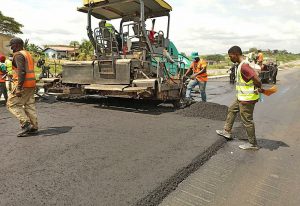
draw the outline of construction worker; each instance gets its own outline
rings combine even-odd
[[[207,73],[207,65],[206,61],[202,59],[200,61],[200,58],[198,52],[193,52],[192,55],[192,57],[194,60],[191,65],[190,67],[185,74],[184,77],[188,76],[191,71],[193,71],[193,73],[190,77],[191,80],[189,82],[187,86],[186,94],[186,98],[189,99],[191,99],[191,90],[197,85],[199,85],[199,88],[201,96],[202,101],[206,102],[206,91],[205,91],[208,78]]]
[[[9,110],[20,122],[21,126],[21,130],[17,136],[22,137],[37,134],[38,130],[38,126],[36,109],[35,104],[35,99],[34,95],[36,87],[36,82],[34,70],[34,64],[33,59],[29,52],[23,49],[24,43],[22,39],[15,37],[10,40],[9,46],[13,52],[13,59],[12,63],[13,69],[13,88],[11,93],[8,98],[7,105]]]
[[[8,57],[5,61],[6,66],[7,70],[7,73],[12,75],[12,65],[13,55],[11,54],[10,53]]]
[[[5,82],[7,74],[7,70],[5,62],[6,59],[4,55],[0,55],[0,99],[2,95],[3,94],[5,101],[6,102],[7,102],[7,98],[8,98],[6,86]]]
[[[8,55],[10,56],[6,59],[5,63],[7,71],[6,82],[6,86],[8,93],[10,93],[12,89],[11,78],[12,80],[12,63],[13,55],[11,54]]]
[[[258,55],[257,53],[256,60],[257,64],[261,67],[261,70],[263,70],[263,62],[264,58],[263,54],[261,50],[258,50]]]
[[[105,20],[101,20],[99,23],[99,27],[102,28],[104,27],[107,28],[107,29],[110,33],[117,34],[119,33],[114,27],[111,23],[109,23]]]
[[[111,23],[109,23],[105,20],[101,20],[99,23],[99,27],[102,28],[102,31],[104,38],[113,38],[115,37],[116,42],[117,40],[118,47],[117,45],[119,52],[122,48],[122,39],[120,34],[119,33]],[[103,30],[103,28],[105,28],[108,30]],[[108,42],[108,47],[110,47],[110,45]],[[106,32],[107,31],[109,32]]]
[[[248,62],[252,62],[255,61],[255,57],[256,58],[254,53],[252,52],[251,52],[247,54],[246,59]]]
[[[252,149],[253,150],[259,150],[255,134],[255,128],[253,120],[253,114],[255,105],[259,98],[259,92],[263,92],[262,85],[261,81],[254,70],[254,69],[249,66],[249,62],[244,59],[241,48],[237,46],[233,46],[228,50],[228,54],[230,59],[233,63],[239,63],[236,80],[237,99],[233,103],[230,107],[229,107],[225,125],[223,130],[216,130],[217,134],[222,136],[229,140],[233,139],[232,134],[232,129],[237,113],[241,113],[240,114],[242,121],[247,133],[249,143],[239,145],[239,148],[246,150]]]

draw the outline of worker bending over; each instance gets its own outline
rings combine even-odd
[[[193,73],[190,77],[191,80],[189,82],[187,86],[186,94],[186,98],[189,99],[191,99],[191,91],[197,84],[199,87],[200,93],[202,101],[206,102],[206,85],[208,80],[207,71],[207,65],[206,61],[202,59],[200,61],[200,58],[198,54],[198,52],[193,52],[192,55],[192,57],[194,60],[191,65],[189,69],[187,71],[184,76],[185,77],[190,74],[192,70],[193,72]]]

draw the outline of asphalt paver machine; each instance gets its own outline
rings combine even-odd
[[[183,92],[183,83],[181,79],[188,60],[186,57],[179,53],[173,42],[169,40],[170,22],[170,14],[172,7],[166,2],[162,0],[96,0],[92,1],[84,0],[84,6],[77,9],[87,14],[87,33],[95,51],[95,60],[91,62],[71,62],[63,64],[63,71],[60,85],[63,85],[65,93],[77,95],[97,94],[102,96],[115,97],[156,100],[164,102],[167,101],[177,104],[181,99]],[[154,23],[163,17],[167,19],[167,23],[165,23],[165,30],[154,30]],[[111,20],[118,20],[120,21],[118,30],[107,23]],[[96,18],[98,25],[95,29],[92,29],[92,19]],[[146,20],[150,21],[152,24],[152,29],[146,29]]]

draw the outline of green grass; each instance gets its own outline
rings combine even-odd
[[[221,63],[212,65],[208,65],[208,69],[212,70],[215,69],[225,69],[229,66],[230,66],[232,65],[226,62],[223,63]]]
[[[278,61],[283,63],[292,62],[290,61],[300,60],[300,54],[276,54],[272,55],[268,55],[267,57],[274,58]]]

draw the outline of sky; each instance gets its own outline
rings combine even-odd
[[[187,54],[196,51],[200,54],[213,54],[226,53],[229,48],[234,45],[240,46],[244,51],[254,47],[260,49],[273,49],[285,50],[295,53],[300,53],[300,0],[188,0],[167,0],[174,10],[171,13],[170,38],[175,44],[178,50]],[[50,0],[0,0],[0,10],[4,15],[16,18],[14,19],[25,26],[22,28],[23,34],[18,36],[40,46],[48,44],[69,44],[70,41],[82,41],[82,39],[87,39],[86,28],[86,14],[77,11],[76,8],[82,6],[82,0]],[[166,19],[161,20],[157,19],[156,23],[157,27],[166,27]],[[118,27],[118,22],[112,22],[117,29]]]

